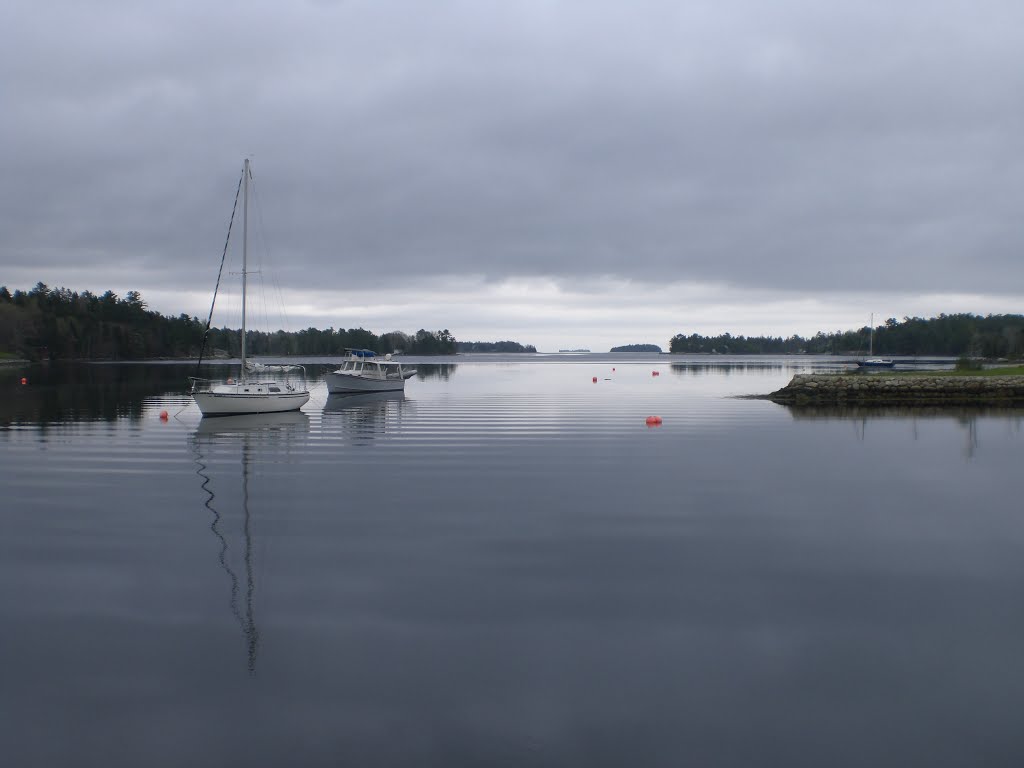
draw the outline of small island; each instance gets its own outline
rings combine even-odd
[[[610,349],[610,353],[630,352],[653,353],[661,354],[662,350],[660,346],[653,344],[632,344],[628,345],[614,347]]]

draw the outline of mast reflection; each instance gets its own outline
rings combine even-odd
[[[259,646],[259,633],[255,613],[254,541],[249,500],[250,468],[254,446],[259,447],[262,442],[276,450],[293,435],[309,431],[309,417],[300,411],[285,413],[244,415],[202,419],[190,440],[193,450],[196,473],[202,480],[201,489],[206,495],[203,505],[211,515],[210,529],[219,543],[218,564],[229,580],[229,610],[241,629],[245,641],[248,673],[254,676]],[[224,533],[225,517],[218,507],[217,496],[213,489],[213,474],[210,467],[215,464],[214,455],[222,451],[230,452],[239,450],[241,473],[241,520],[242,570],[244,574],[245,592],[242,598],[242,577],[232,563],[230,553],[230,534]]]

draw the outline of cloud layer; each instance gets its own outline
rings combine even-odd
[[[395,286],[410,292],[459,277],[485,286],[602,285],[613,292],[627,285],[720,286],[739,297],[776,292],[768,304],[831,294],[974,295],[1011,303],[1024,295],[1020,226],[1024,162],[1024,7],[1015,2],[762,2],[456,1],[367,0],[304,3],[37,3],[12,0],[0,12],[5,109],[0,180],[2,281],[18,287],[42,278],[77,288],[129,283],[144,292],[204,289],[212,282],[243,155],[253,156],[260,224],[283,289],[313,297],[326,286]],[[522,305],[541,307],[543,290]]]

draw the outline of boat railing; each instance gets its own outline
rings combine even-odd
[[[262,366],[256,370],[249,370],[249,375],[243,380],[254,384],[261,383],[265,384],[278,383],[277,378],[269,375],[275,373],[284,373],[281,383],[290,391],[295,391],[295,387],[287,374],[293,371],[297,373],[301,372],[301,378],[304,385],[307,379],[305,366],[299,365],[275,366]],[[204,387],[209,389],[220,380],[193,376],[189,376],[187,380],[191,383],[190,392],[194,393]],[[230,376],[223,382],[230,385],[238,383],[234,378]]]
[[[190,389],[190,394],[193,394],[197,392],[211,390],[215,382],[214,380],[200,377],[191,376],[187,378],[191,384]]]
[[[266,364],[253,361],[246,361],[246,369],[247,373],[260,375],[261,374],[281,373],[285,374],[301,371],[302,378],[306,379],[306,370],[304,366],[299,364],[282,364],[278,363]]]

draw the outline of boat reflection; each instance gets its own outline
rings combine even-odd
[[[405,393],[401,391],[387,391],[380,392],[353,394],[329,394],[323,409],[325,413],[348,411],[368,411],[378,409],[381,403],[400,403],[406,400]]]
[[[349,395],[341,394],[332,394],[328,396],[323,409],[322,423],[325,430],[339,429],[357,442],[364,442],[386,434],[389,428],[397,428],[403,417],[403,412],[413,401],[407,400],[403,391],[392,391]]]
[[[227,576],[229,588],[228,607],[244,636],[248,671],[255,675],[259,641],[255,612],[256,583],[255,579],[253,519],[250,509],[250,485],[254,453],[271,452],[276,456],[287,449],[292,438],[303,435],[309,431],[309,417],[300,411],[282,413],[256,414],[203,418],[189,439],[205,499],[203,505],[211,517],[209,528],[217,542],[219,567]]]
[[[197,436],[260,435],[271,437],[283,432],[297,431],[309,431],[309,416],[300,410],[280,413],[251,414],[205,417],[200,420],[195,432]]]

